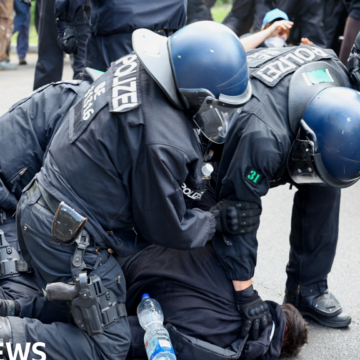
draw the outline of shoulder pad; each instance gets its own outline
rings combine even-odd
[[[48,85],[45,85],[32,92],[31,94],[24,98],[19,101],[12,106],[9,110],[9,112],[11,112],[17,107],[24,103],[30,99],[36,94],[41,92],[50,86],[52,85],[50,84],[46,84]]]
[[[321,60],[335,58],[332,54],[327,51],[316,46],[301,45],[295,47],[276,49],[266,49],[249,55],[248,59],[250,71],[250,76],[259,80],[270,87],[274,87],[287,75],[294,72],[299,68],[309,63],[313,63]]]
[[[11,112],[17,107],[21,105],[32,98],[34,95],[43,91],[49,87],[63,84],[74,85],[80,85],[82,81],[80,80],[70,80],[66,81],[60,81],[51,83],[43,86],[39,88],[34,91],[29,95],[16,103],[9,109],[9,112]]]
[[[77,104],[70,109],[69,130],[69,134],[70,142],[73,143],[85,130],[94,118],[98,112],[108,104],[108,98],[107,94],[110,88],[110,73],[108,71],[100,77],[92,84],[83,97]]]
[[[339,74],[334,67],[327,63],[322,61],[307,64],[297,69],[291,79],[289,89],[289,99],[288,103],[289,115],[289,121],[292,133],[296,135],[299,127],[299,123],[310,101],[321,91],[326,88],[336,86],[341,87],[345,86],[340,74]]]
[[[110,94],[109,111],[115,113],[120,113],[127,112],[138,107],[141,103],[140,92],[138,91],[139,87],[139,73],[140,63],[135,52],[127,55],[112,63],[110,70]]]

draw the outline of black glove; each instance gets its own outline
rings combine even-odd
[[[351,81],[356,89],[360,92],[360,32],[359,32],[355,40],[355,42],[352,48],[347,62],[347,66],[350,74]]]
[[[209,210],[215,215],[216,223],[216,231],[226,234],[235,235],[248,233],[257,230],[259,226],[261,210],[258,204],[240,201],[222,200]]]
[[[62,50],[67,53],[70,54],[77,54],[78,44],[78,42],[74,25],[71,23],[57,19],[56,20],[58,31],[58,43]]]
[[[245,338],[248,333],[252,330],[251,333],[252,340],[256,341],[259,337],[259,335],[266,327],[272,323],[272,319],[268,306],[259,296],[257,291],[254,291],[252,284],[250,287],[244,290],[235,292],[236,296],[236,302],[238,309],[240,313],[244,318],[244,322],[242,326],[241,334],[241,338]]]

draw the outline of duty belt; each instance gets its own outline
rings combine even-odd
[[[70,262],[71,271],[74,284],[60,283],[55,283],[47,284],[46,289],[48,301],[56,300],[71,301],[71,311],[75,324],[90,336],[104,333],[104,329],[114,324],[122,317],[127,317],[126,307],[124,303],[117,303],[117,298],[114,292],[104,286],[99,276],[95,275],[87,275],[91,269],[86,267],[84,260],[85,251],[90,244],[90,236],[85,227],[87,219],[78,213],[63,202],[60,202],[56,199],[35,180],[28,192],[32,196],[38,187],[41,194],[37,202],[55,214],[51,228],[51,232],[55,239],[65,246],[69,246],[76,243],[75,250]]]
[[[45,189],[40,183],[35,180],[33,184],[28,190],[31,197],[38,187],[42,196],[38,199],[38,203],[49,210],[50,211],[55,214],[60,204],[60,202]]]

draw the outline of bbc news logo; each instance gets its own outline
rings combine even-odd
[[[14,350],[12,350],[12,343],[8,342],[7,344],[6,342],[6,347],[9,360],[46,360],[46,356],[45,352],[42,351],[37,348],[41,347],[45,348],[45,343],[39,342],[33,344],[29,343],[26,343],[24,351],[20,343],[16,344],[15,343]],[[33,354],[41,356],[41,358],[35,359],[34,358],[30,359],[29,356],[30,349],[31,347]],[[0,360],[4,360],[3,355],[3,350],[0,350]],[[4,346],[2,342],[0,342],[0,346]]]

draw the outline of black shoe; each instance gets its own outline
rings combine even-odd
[[[333,328],[338,328],[347,327],[351,322],[351,316],[343,312],[341,305],[334,295],[327,290],[325,293],[304,297],[303,298],[300,294],[292,293],[286,289],[286,291],[283,303],[289,303],[295,306],[304,317],[308,317],[325,326]]]
[[[19,65],[27,65],[27,62],[25,58],[19,58]]]

